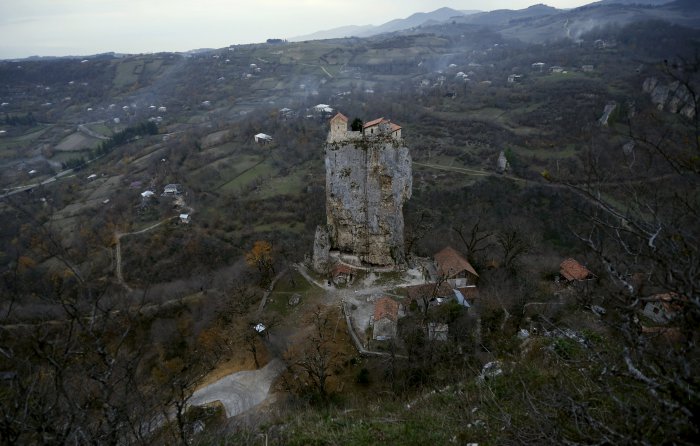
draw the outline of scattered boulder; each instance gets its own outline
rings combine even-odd
[[[610,102],[605,106],[603,114],[598,121],[598,123],[602,126],[607,126],[611,114],[615,111],[617,107],[617,103],[613,102]]]
[[[478,381],[483,381],[489,378],[493,378],[497,376],[502,375],[503,373],[502,365],[500,361],[491,361],[484,365],[480,374],[478,377]]]
[[[293,307],[299,304],[301,299],[301,295],[297,293],[296,293],[292,295],[289,300],[288,303],[289,306]]]
[[[695,116],[695,108],[693,95],[686,86],[677,81],[672,82],[667,85],[660,83],[658,79],[654,77],[650,77],[644,80],[642,88],[643,92],[649,94],[651,102],[656,105],[659,110],[665,110],[671,113],[678,113],[690,119]]]

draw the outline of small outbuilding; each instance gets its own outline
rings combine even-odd
[[[347,285],[353,282],[354,276],[354,270],[347,265],[343,264],[336,264],[331,271],[331,279],[335,285]]]
[[[643,314],[650,319],[659,324],[666,324],[672,321],[682,309],[682,301],[676,293],[662,293],[660,294],[656,294],[645,299],[647,302],[643,309]]]
[[[591,280],[596,276],[573,258],[568,258],[560,263],[560,275],[566,282],[582,281]]]
[[[177,184],[169,184],[164,187],[164,191],[163,194],[164,196],[173,195],[179,195],[183,192],[182,191],[181,185]]]
[[[272,141],[273,140],[272,136],[264,133],[259,133],[253,136],[256,143],[261,144],[266,144]]]
[[[375,304],[372,320],[373,328],[373,340],[387,340],[392,339],[396,336],[397,330],[397,325],[399,314],[399,304],[391,298],[386,296],[377,300]]]

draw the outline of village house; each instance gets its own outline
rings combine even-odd
[[[520,82],[523,76],[519,74],[512,74],[508,76],[507,82],[509,83],[513,83]]]
[[[285,120],[293,118],[296,116],[296,112],[294,110],[285,107],[281,109],[277,112],[279,113],[279,118]]]
[[[666,324],[672,321],[682,309],[682,306],[679,297],[676,293],[662,293],[646,298],[647,302],[643,309],[643,314],[654,322],[661,324]]]
[[[259,133],[253,136],[256,143],[264,145],[272,141],[273,140],[272,136],[268,135],[264,133]]]
[[[452,287],[447,282],[438,283],[428,283],[417,285],[409,286],[405,288],[406,294],[410,301],[415,301],[419,307],[423,307],[425,301],[427,302],[429,307],[435,306],[449,301],[454,295]]]
[[[190,215],[186,213],[184,213],[179,215],[179,219],[180,223],[182,223],[186,224],[190,223],[191,219],[190,220]]]
[[[373,339],[382,341],[395,338],[397,333],[397,326],[399,315],[399,304],[391,298],[386,296],[379,299],[375,302],[374,312],[370,322],[373,327]]]
[[[438,277],[444,279],[453,287],[459,288],[468,285],[475,285],[480,277],[473,267],[461,254],[451,247],[448,246],[434,255],[435,266]]]
[[[318,115],[325,116],[329,116],[333,113],[334,109],[327,104],[317,104],[316,106],[312,107],[313,112],[317,114]]]
[[[532,70],[542,72],[544,69],[546,65],[545,63],[541,62],[536,62],[531,65],[532,69]]]
[[[474,285],[469,285],[462,287],[454,288],[448,282],[431,283],[409,286],[405,288],[407,297],[411,301],[415,301],[419,307],[423,307],[426,300],[429,307],[436,306],[455,300],[460,305],[467,308],[471,308],[479,295],[478,288]]]
[[[336,264],[331,271],[331,279],[335,285],[348,285],[353,282],[354,276],[354,272],[352,268],[346,265],[342,264]]]
[[[567,282],[585,281],[595,278],[595,275],[573,258],[568,258],[560,263],[560,276]]]
[[[182,192],[181,185],[177,184],[169,184],[164,187],[163,197],[164,196],[175,195],[180,195]]]

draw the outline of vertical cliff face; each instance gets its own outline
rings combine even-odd
[[[368,138],[350,138],[343,140],[328,140],[325,151],[326,183],[326,210],[328,227],[332,248],[355,255],[364,263],[375,265],[392,265],[404,263],[404,224],[402,212],[403,205],[412,195],[412,171],[409,151],[400,140],[387,135]]]

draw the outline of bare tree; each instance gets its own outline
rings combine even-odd
[[[453,229],[458,235],[462,241],[465,247],[469,261],[475,264],[476,260],[476,253],[488,249],[491,245],[490,238],[494,235],[493,231],[484,230],[480,230],[479,226],[482,220],[478,219],[468,230],[468,234],[464,235],[467,228],[462,224],[458,227],[453,227]]]
[[[563,181],[583,201],[578,210],[584,223],[572,228],[579,239],[597,255],[615,291],[608,292],[598,303],[614,308],[615,316],[610,325],[621,341],[617,355],[605,359],[609,367],[619,367],[619,373],[628,379],[629,392],[638,392],[636,404],[648,408],[644,420],[657,428],[655,438],[670,442],[685,443],[700,432],[696,414],[700,408],[700,383],[694,373],[700,366],[698,322],[700,318],[700,197],[700,149],[698,113],[700,80],[700,62],[667,63],[663,66],[664,82],[669,82],[671,101],[679,101],[675,108],[685,112],[677,114],[656,110],[643,112],[627,122],[627,136],[634,144],[616,154],[604,153],[595,144],[584,158],[585,182]],[[576,408],[592,423],[596,423],[600,432],[607,430],[606,438],[612,441],[644,435],[635,419],[629,416],[631,409],[621,402],[616,407],[627,419],[602,419],[577,402]],[[675,318],[665,326],[653,326],[641,316],[644,305],[654,298],[651,293],[666,295]],[[614,394],[620,391],[611,385],[600,390]]]
[[[497,241],[502,251],[502,266],[505,268],[514,268],[521,257],[531,249],[531,242],[516,229],[508,229],[497,234]]]
[[[321,399],[325,399],[328,395],[327,381],[337,358],[334,348],[335,341],[332,335],[333,323],[336,318],[331,311],[318,305],[310,314],[309,321],[312,332],[304,344],[300,346],[298,350],[292,350],[288,352],[288,356],[292,362],[292,368],[302,372],[307,379],[307,384],[318,394]]]

